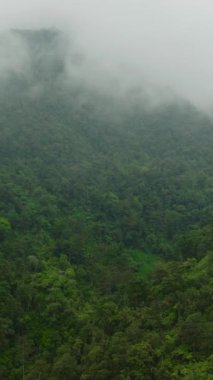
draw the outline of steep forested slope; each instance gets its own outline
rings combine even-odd
[[[60,34],[54,31],[14,31],[14,36],[22,41],[27,52],[28,61],[24,72],[10,72],[1,80],[0,103],[0,247],[1,272],[0,295],[1,308],[0,339],[2,344],[0,379],[23,379],[118,379],[211,379],[212,310],[210,306],[212,294],[213,206],[213,123],[203,114],[182,100],[152,108],[141,97],[132,102],[131,93],[121,97],[95,89],[68,75],[64,58],[65,45]],[[73,64],[80,64],[74,53]]]

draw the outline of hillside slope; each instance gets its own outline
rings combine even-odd
[[[213,122],[185,101],[179,100],[151,108],[143,97],[132,100],[130,92],[121,97],[94,88],[68,75],[64,57],[66,46],[59,32],[48,30],[35,31],[13,31],[12,36],[20,42],[26,57],[22,70],[11,70],[1,79],[0,102],[0,197],[1,323],[0,332],[2,347],[0,378],[9,380],[22,379],[92,379],[166,379],[211,379],[212,311],[210,307],[212,283],[211,277],[213,242]],[[145,257],[151,258],[147,270],[141,259]],[[74,52],[72,65],[82,64]]]

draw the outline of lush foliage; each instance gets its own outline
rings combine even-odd
[[[152,108],[140,99],[132,99],[129,93],[120,100],[109,94],[101,94],[89,87],[67,78],[63,61],[60,57],[62,47],[58,33],[52,31],[28,32],[15,33],[24,40],[31,58],[30,68],[25,74],[13,73],[2,83],[0,98],[0,213],[0,339],[1,343],[0,378],[11,380],[72,380],[138,380],[213,379],[212,356],[212,307],[213,197],[213,124],[206,116],[182,101]]]

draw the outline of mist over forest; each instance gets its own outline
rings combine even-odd
[[[159,60],[159,73],[153,55],[137,55],[130,43],[130,33],[118,53],[114,54],[122,37],[113,40],[116,46],[107,48],[112,42],[113,31],[106,40],[109,27],[103,20],[103,47],[100,48],[101,35],[94,37],[102,27],[95,17],[102,10],[107,15],[110,8],[95,8],[92,0],[90,13],[78,13],[73,3],[59,9],[58,22],[54,22],[55,0],[51,17],[37,12],[33,20],[34,1],[28,18],[19,12],[9,13],[10,25],[6,22],[0,34],[0,345],[0,379],[17,380],[213,380],[212,342],[213,320],[212,302],[213,204],[213,122],[211,114],[211,98],[206,74],[203,86],[188,84],[181,91],[182,70],[177,69],[174,81],[168,81],[171,61]],[[151,15],[160,29],[159,42],[165,31],[172,30],[166,8],[164,17],[156,18],[154,2],[148,7],[143,0],[144,10],[143,19]],[[111,26],[118,20],[129,29],[126,4],[121,18],[116,5],[111,19]],[[88,18],[95,23],[86,40],[85,35]],[[64,14],[72,8],[71,27]],[[84,15],[85,26],[79,19],[78,15]],[[197,20],[198,14],[194,11],[192,20]],[[157,35],[154,27],[149,37]],[[197,71],[192,65],[192,79]],[[168,71],[168,75],[163,75],[162,67]],[[78,9],[85,9],[81,0]],[[135,58],[124,58],[135,53]],[[167,2],[159,1],[163,8]],[[20,6],[28,6],[22,0]],[[139,17],[134,30],[136,34]],[[85,11],[90,8],[87,1]],[[150,72],[146,71],[150,61]],[[49,11],[49,1],[45,2]]]

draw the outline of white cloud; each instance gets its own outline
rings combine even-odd
[[[210,106],[213,102],[212,86],[213,76],[213,46],[212,42],[213,28],[213,0],[42,0],[8,0],[7,2],[0,0],[0,21],[1,29],[12,27],[30,28],[55,26],[66,30],[73,34],[77,42],[91,59],[99,62],[109,70],[128,68],[131,72],[135,71],[135,80],[140,82],[145,77],[149,80],[176,89],[179,93],[204,107]]]

